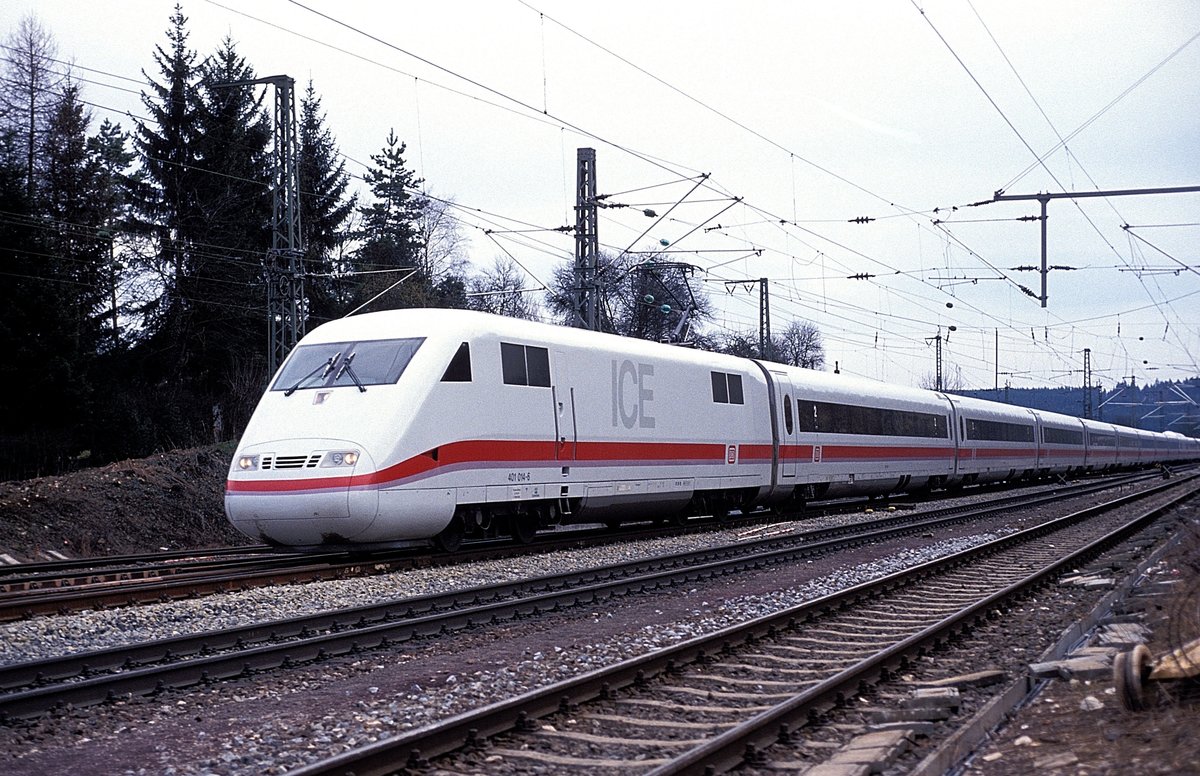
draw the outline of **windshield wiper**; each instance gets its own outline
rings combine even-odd
[[[343,373],[348,374],[358,388],[360,392],[366,392],[366,388],[359,379],[353,369],[351,363],[357,353],[351,353],[342,363],[334,379],[335,384]]]
[[[314,376],[319,371],[323,371],[321,377],[323,379],[327,376],[342,353],[339,352],[322,364],[318,366],[309,373],[301,378],[283,393],[285,397],[292,395],[306,381]]]

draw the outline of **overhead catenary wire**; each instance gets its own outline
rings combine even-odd
[[[367,36],[370,37],[372,36]],[[352,27],[352,29],[353,29],[353,28]],[[619,149],[619,146],[618,147]]]
[[[566,254],[559,246],[547,247],[544,245],[537,249],[542,250],[546,250],[552,254],[558,256],[562,256]],[[459,215],[471,218],[467,214],[471,212],[469,208],[459,211]],[[898,277],[907,275],[914,274],[904,270],[902,275],[899,269],[894,276]],[[779,255],[781,254],[786,257],[790,254],[790,251],[780,251],[772,255]],[[478,228],[476,224],[472,224],[467,221],[463,221],[460,217],[460,221],[470,227]],[[785,226],[782,231],[786,234],[790,235],[792,233],[791,229]],[[831,252],[834,254],[842,253],[840,248]],[[886,215],[882,217],[904,217],[899,214],[895,216]],[[831,260],[836,258],[836,256],[829,256]],[[870,251],[865,251],[866,253],[870,253]]]

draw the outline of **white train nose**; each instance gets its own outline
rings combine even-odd
[[[377,519],[379,508],[378,490],[363,483],[376,468],[371,456],[363,447],[343,440],[317,439],[295,439],[254,445],[238,451],[227,479],[225,509],[230,522],[240,531],[260,541],[296,546],[311,546],[346,543],[365,531]]]

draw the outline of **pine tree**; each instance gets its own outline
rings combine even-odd
[[[310,324],[336,318],[348,311],[349,296],[342,275],[348,268],[343,251],[347,240],[346,227],[357,206],[356,195],[347,195],[349,177],[330,130],[326,126],[320,100],[310,80],[302,101],[298,132],[300,149],[299,176],[301,214],[301,231],[305,248],[305,269],[309,279],[307,284]]]
[[[51,395],[62,364],[47,362],[48,348],[57,337],[47,337],[43,317],[57,302],[56,294],[61,284],[47,272],[46,263],[48,233],[34,212],[28,197],[25,145],[18,133],[10,128],[0,131],[0,209],[5,215],[0,221],[0,324],[0,351],[6,355],[0,361],[0,381],[5,387],[0,400],[0,478],[35,476],[50,471],[59,457],[60,445],[51,442],[42,424],[57,397]]]
[[[262,263],[270,246],[271,201],[269,168],[270,123],[252,86],[223,87],[227,82],[253,79],[255,74],[228,39],[199,66],[188,44],[187,20],[177,5],[168,30],[168,46],[155,49],[162,82],[149,79],[150,93],[142,96],[152,121],[138,124],[137,141],[151,194],[139,200],[139,215],[158,246],[148,267],[158,273],[161,292],[144,307],[147,334],[141,346],[143,380],[153,385],[159,400],[146,406],[153,417],[138,420],[170,435],[175,444],[211,439],[214,416],[246,373],[263,372],[266,352],[266,315]]]
[[[423,182],[407,167],[403,157],[406,147],[391,131],[381,152],[371,156],[374,167],[363,177],[371,189],[374,200],[370,205],[359,207],[362,223],[358,236],[362,242],[355,254],[354,269],[361,272],[381,274],[364,274],[358,285],[356,303],[360,305],[370,301],[369,309],[426,306],[432,303],[433,289],[431,279],[421,271],[417,222],[421,215],[423,202],[414,193]],[[412,269],[406,281],[391,289],[406,274],[392,270]]]
[[[198,372],[211,388],[220,388],[235,355],[255,354],[265,361],[266,305],[261,265],[271,245],[272,196],[271,123],[262,106],[263,87],[225,85],[234,82],[252,80],[257,76],[236,49],[232,40],[226,38],[217,51],[203,62],[195,149],[198,168],[196,198],[201,210],[188,233],[196,245],[188,272],[194,317],[194,344],[207,355]]]
[[[99,237],[107,239],[107,248],[109,253],[108,274],[103,284],[107,295],[105,349],[112,350],[121,347],[119,316],[122,311],[118,301],[121,294],[120,288],[130,274],[126,268],[132,263],[121,258],[125,247],[133,242],[134,230],[132,207],[137,196],[145,189],[144,171],[133,167],[137,155],[129,148],[130,135],[122,130],[121,126],[105,119],[95,135],[88,138],[87,145],[97,223],[100,228]]]
[[[181,288],[184,281],[188,226],[196,211],[193,179],[196,175],[194,148],[197,118],[196,53],[188,47],[187,19],[177,4],[167,32],[169,47],[156,46],[154,56],[162,79],[161,83],[147,76],[151,93],[142,93],[142,102],[152,121],[137,123],[135,142],[148,184],[136,204],[141,228],[158,244],[143,269],[158,277],[159,293],[151,295],[138,309],[151,336],[162,341],[161,349],[177,353],[184,349],[183,322],[187,311]]]
[[[97,171],[89,154],[87,132],[91,123],[91,114],[81,103],[78,85],[68,80],[47,122],[40,149],[38,184],[40,211],[49,230],[43,271],[55,281],[55,305],[45,308],[40,319],[44,352],[41,361],[55,377],[45,393],[51,405],[41,423],[45,429],[59,429],[59,445],[72,456],[92,447],[97,355],[103,335],[103,309],[109,272],[109,239],[101,235],[103,215],[99,208]]]
[[[60,320],[66,338],[58,355],[69,362],[75,375],[72,384],[79,385],[87,363],[97,351],[100,339],[100,308],[105,296],[108,261],[107,241],[100,236],[101,215],[98,209],[96,171],[89,158],[87,133],[92,117],[80,101],[78,85],[68,81],[48,121],[41,145],[39,179],[41,210],[52,229],[47,269],[63,282],[59,292],[60,305],[54,310],[47,310],[47,318]]]

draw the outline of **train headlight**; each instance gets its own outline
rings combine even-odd
[[[342,467],[347,466],[352,467],[357,463],[360,454],[359,451],[352,450],[350,451],[335,451],[326,453],[320,465],[324,468]]]
[[[259,456],[255,455],[243,455],[238,458],[237,465],[240,470],[247,471],[257,470],[259,467]]]

